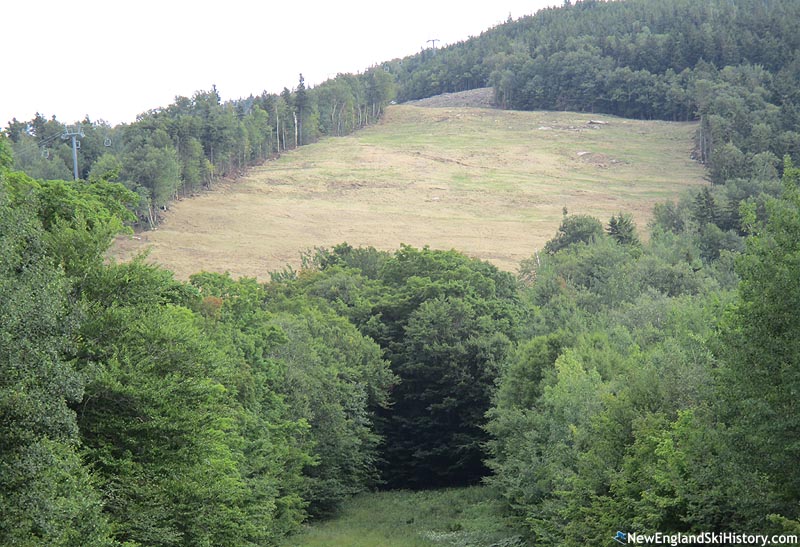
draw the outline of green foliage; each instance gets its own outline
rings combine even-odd
[[[6,137],[4,135],[0,137],[0,169],[6,169],[10,168],[13,164],[13,152],[11,147]]]
[[[286,334],[287,342],[273,350],[272,355],[280,361],[284,376],[281,389],[293,415],[308,422],[314,443],[313,452],[315,465],[306,469],[308,479],[306,496],[311,502],[310,511],[315,514],[329,513],[335,509],[341,500],[378,483],[377,462],[380,438],[374,431],[374,409],[386,405],[386,391],[393,379],[386,362],[382,360],[380,348],[370,340],[364,337],[347,321],[331,313],[307,306],[301,314],[278,313],[273,321]]]
[[[87,180],[92,183],[97,183],[101,181],[112,182],[118,181],[122,170],[122,163],[117,157],[109,153],[105,153],[93,164]]]
[[[308,512],[331,511],[340,500],[375,483],[378,437],[374,425],[374,409],[386,405],[386,390],[393,379],[377,345],[361,335],[354,326],[325,307],[313,306],[303,300],[285,301],[269,312],[264,287],[252,281],[208,274],[195,278],[193,286],[175,281],[169,272],[145,264],[141,257],[126,265],[105,264],[103,258],[111,236],[121,227],[133,194],[116,183],[35,181],[22,174],[3,172],[0,209],[2,266],[0,289],[8,305],[0,325],[4,378],[0,399],[5,441],[0,456],[4,494],[0,506],[0,533],[5,543],[25,545],[269,545],[296,528]],[[82,460],[94,471],[91,477]]]
[[[573,215],[564,217],[555,238],[547,242],[544,249],[547,253],[553,254],[574,244],[579,243],[587,244],[592,242],[596,239],[603,237],[604,233],[602,225],[596,218],[586,215]]]
[[[723,184],[728,180],[745,177],[747,174],[747,160],[744,153],[735,145],[731,143],[727,143],[714,149],[709,160],[712,167],[710,175],[712,182],[716,184]]]
[[[652,228],[679,234],[685,230],[687,220],[684,216],[685,210],[676,206],[673,202],[656,203],[653,209],[653,213]]]
[[[761,473],[737,458],[727,445],[728,435],[716,415],[715,359],[711,344],[719,319],[732,296],[717,291],[718,260],[711,258],[706,269],[699,260],[700,251],[689,241],[670,232],[658,232],[649,244],[638,246],[621,245],[612,238],[601,238],[540,257],[525,297],[534,305],[528,332],[534,336],[521,342],[503,367],[494,404],[489,414],[491,484],[498,488],[510,510],[535,544],[582,545],[607,542],[609,530],[692,531],[735,528],[764,521],[765,511],[759,500],[775,499]],[[685,204],[675,211],[686,219]]]
[[[800,266],[800,193],[798,189],[800,171],[787,161],[784,173],[784,191],[781,198],[768,203],[768,219],[747,242],[746,250],[737,262],[737,269],[742,279],[739,289],[740,302],[733,308],[726,324],[720,351],[726,364],[722,372],[720,392],[728,407],[724,416],[730,421],[734,445],[743,447],[741,454],[744,461],[767,476],[779,499],[772,511],[793,519],[798,517],[796,501],[800,495],[800,484],[793,470],[793,464],[799,457],[795,433],[797,429],[796,395],[800,382],[798,357],[800,350],[796,334],[799,327],[796,312],[800,290],[797,273]]]
[[[342,499],[375,484],[378,479],[376,468],[378,438],[374,425],[374,410],[387,405],[387,389],[394,379],[376,344],[361,335],[351,323],[329,310],[322,302],[311,303],[301,296],[269,303],[265,289],[251,279],[234,280],[217,274],[194,275],[192,280],[204,296],[201,310],[206,316],[213,317],[218,328],[233,329],[231,335],[242,350],[246,360],[270,375],[265,377],[286,408],[286,416],[294,422],[308,424],[309,457],[304,463],[304,479],[297,484],[302,497],[310,503],[309,510],[313,515],[332,512]]]
[[[346,243],[342,243],[333,247],[330,251],[321,250],[319,260],[319,267],[324,270],[337,265],[352,269],[358,270],[360,274],[370,279],[376,279],[380,276],[380,271],[383,265],[390,257],[390,253],[379,251],[372,247],[362,248],[364,247],[355,248]]]
[[[488,409],[500,363],[509,349],[519,311],[513,279],[490,265],[456,253],[404,247],[384,263],[380,273],[381,288],[373,305],[371,315],[361,326],[362,331],[380,343],[400,382],[393,390],[393,405],[390,412],[383,412],[382,432],[386,436],[384,477],[390,485],[428,486],[435,484],[465,484],[478,480],[483,474],[484,412]]]
[[[639,246],[640,242],[632,216],[628,214],[619,213],[619,215],[612,215],[608,225],[607,231],[608,235],[620,244],[627,245]]]
[[[30,205],[45,229],[44,238],[48,247],[47,251],[73,280],[84,277],[86,272],[102,263],[106,251],[114,237],[123,230],[123,221],[132,219],[127,207],[135,200],[134,195],[119,184],[106,182],[86,183],[75,181],[36,181],[19,172],[7,174],[5,183],[13,203]]]
[[[262,545],[292,530],[304,516],[302,468],[310,462],[306,423],[290,417],[288,408],[276,391],[277,365],[264,354],[283,340],[275,328],[249,330],[244,324],[248,310],[259,309],[258,290],[234,287],[226,294],[238,305],[232,309],[215,305],[213,284],[203,288],[209,295],[202,301],[197,291],[174,281],[169,274],[138,261],[128,265],[107,266],[92,275],[83,295],[90,321],[82,328],[80,362],[89,381],[78,419],[88,457],[103,482],[106,506],[118,539],[145,545]]]
[[[651,415],[673,416],[676,411],[694,406],[710,392],[711,380],[708,351],[702,358],[702,340],[693,339],[693,332],[707,337],[710,330],[708,321],[715,311],[705,309],[707,304],[687,305],[689,301],[672,302],[668,297],[656,302],[648,298],[624,307],[603,330],[577,338],[571,350],[563,350],[535,387],[535,375],[530,375],[530,386],[523,390],[512,384],[520,379],[517,367],[507,368],[501,380],[498,399],[489,427],[493,435],[491,464],[495,474],[491,480],[502,492],[513,511],[519,515],[538,542],[571,545],[602,541],[610,529],[628,526],[638,530],[685,530],[683,522],[690,522],[702,529],[703,522],[694,514],[683,513],[680,496],[670,497],[677,488],[694,488],[692,495],[702,496],[710,483],[721,479],[725,461],[709,462],[710,472],[702,486],[680,483],[680,477],[663,478],[662,486],[673,488],[662,496],[671,503],[659,504],[652,498],[640,499],[641,492],[659,492],[656,484],[643,486],[641,482],[660,478],[650,469],[643,471],[638,467],[651,456],[652,445],[640,449],[637,438],[649,439],[666,428],[665,422],[639,422]],[[539,348],[539,355],[532,358],[551,363],[553,351],[540,341],[527,351]],[[692,457],[704,462],[709,447],[698,438]],[[695,509],[710,514],[719,509],[729,490],[716,497],[717,504]],[[645,433],[639,431],[645,423],[659,425]],[[637,472],[635,486],[621,486]],[[700,480],[699,471],[691,480]]]
[[[115,526],[115,533],[120,540],[152,545],[218,544],[220,538],[237,539],[232,525],[243,518],[238,507],[244,490],[241,478],[236,476],[236,453],[231,450],[230,440],[241,442],[232,426],[233,415],[225,409],[225,388],[210,377],[215,352],[205,343],[187,311],[177,307],[117,307],[93,314],[93,321],[84,328],[82,355],[90,379],[79,422],[89,458],[97,469],[106,495],[106,509]],[[202,354],[207,360],[197,361]]]
[[[100,513],[101,506],[92,478],[81,461],[75,414],[67,405],[78,402],[83,395],[83,381],[66,357],[72,345],[77,324],[76,310],[68,302],[69,283],[47,252],[46,235],[33,211],[27,205],[11,202],[0,174],[0,253],[0,297],[5,304],[0,319],[0,434],[3,440],[0,450],[0,540],[4,545],[111,546],[107,521]]]
[[[515,351],[509,358],[503,370],[504,381],[501,385],[496,397],[496,405],[512,408],[530,408],[534,406],[541,395],[545,379],[550,377],[554,370],[554,364],[567,342],[568,334],[561,332],[535,337],[519,344]]]
[[[324,299],[355,323],[361,332],[378,343],[399,381],[393,386],[390,406],[379,405],[377,409],[379,431],[385,438],[381,454],[383,479],[391,486],[425,486],[475,483],[485,472],[482,443],[487,439],[483,428],[499,367],[516,335],[516,326],[521,309],[513,277],[486,263],[471,259],[454,251],[436,251],[405,246],[392,255],[369,249],[355,249],[343,243],[331,251],[319,250],[312,261],[321,271],[306,271],[275,289]]]

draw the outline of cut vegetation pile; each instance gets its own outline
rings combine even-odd
[[[402,244],[459,250],[510,271],[555,235],[565,206],[571,214],[591,214],[605,221],[615,212],[630,212],[643,233],[654,203],[675,197],[682,188],[703,183],[703,167],[689,159],[697,124],[637,121],[593,114],[554,112],[523,112],[468,108],[421,108],[399,104],[389,108],[382,123],[348,137],[329,139],[301,148],[254,169],[238,181],[174,205],[159,230],[118,241],[113,254],[124,259],[151,247],[150,260],[172,269],[182,279],[199,270],[228,271],[235,276],[249,276],[267,280],[269,272],[291,265],[298,268],[302,252],[316,246],[330,246],[343,242],[393,251]]]
[[[481,108],[491,108],[496,107],[494,93],[494,89],[490,87],[487,87],[451,93],[446,93],[422,99],[409,101],[403,104],[418,106],[440,108],[464,107]]]

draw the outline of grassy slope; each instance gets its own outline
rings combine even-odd
[[[201,269],[268,279],[268,272],[299,261],[300,252],[316,246],[330,246],[343,241],[393,250],[402,243],[437,248],[455,248],[511,271],[555,234],[565,205],[571,213],[589,213],[606,221],[615,211],[631,212],[643,232],[654,202],[675,197],[684,186],[702,184],[703,168],[689,159],[696,124],[636,121],[597,115],[556,112],[521,112],[463,108],[424,108],[402,105],[390,107],[383,122],[349,137],[328,139],[283,155],[280,159],[255,169],[238,182],[175,205],[160,230],[143,234],[140,240],[120,241],[115,256],[124,257],[152,245],[151,258],[185,277]],[[606,121],[608,125],[588,125],[590,118]]]
[[[284,543],[284,547],[423,547],[464,546],[479,547],[498,546],[515,547],[521,544],[515,531],[503,522],[499,508],[489,489],[481,486],[461,489],[446,489],[416,492],[398,491],[362,494],[345,503],[337,518],[307,526],[303,532],[290,538]]]

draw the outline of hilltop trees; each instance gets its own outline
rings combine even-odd
[[[494,27],[476,37],[437,50],[435,56],[429,51],[383,64],[397,78],[399,100],[417,99],[443,93],[492,85],[498,106],[524,110],[549,109],[601,112],[632,118],[701,122],[697,142],[697,158],[708,165],[714,184],[751,176],[751,159],[767,152],[777,159],[789,154],[795,161],[800,160],[797,93],[791,89],[797,80],[800,43],[793,29],[800,17],[797,3],[787,0],[765,3],[758,0],[714,0],[696,4],[679,0],[631,0],[624,2],[585,1],[570,3]]]

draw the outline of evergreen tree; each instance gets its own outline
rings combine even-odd
[[[628,214],[619,213],[619,215],[612,215],[608,225],[607,234],[620,244],[638,246],[640,243],[632,217]]]
[[[298,144],[301,145],[305,144],[305,136],[303,128],[308,106],[308,98],[302,73],[299,75],[299,82],[295,92],[295,97],[294,101],[297,112],[297,129],[300,139]]]
[[[601,222],[595,218],[587,215],[573,215],[564,217],[559,227],[556,237],[547,242],[544,250],[548,253],[553,254],[574,244],[579,243],[588,244],[605,235]]]

